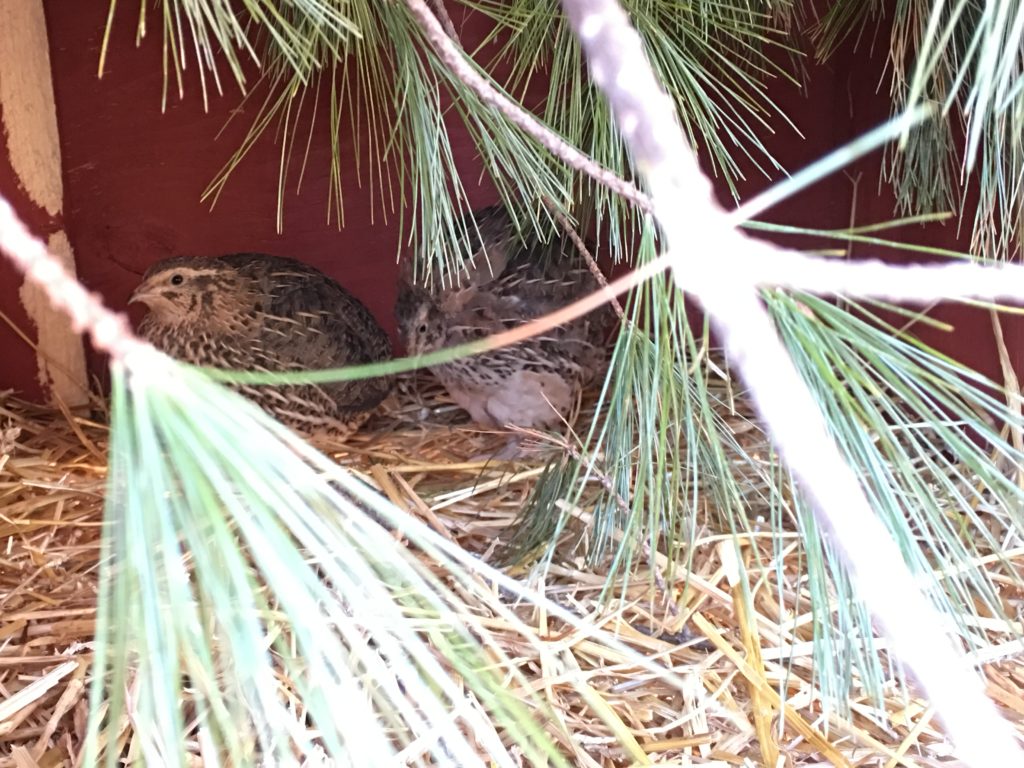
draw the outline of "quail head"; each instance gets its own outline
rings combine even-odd
[[[150,267],[129,301],[143,303],[150,309],[138,328],[141,336],[172,357],[197,365],[227,369],[272,372],[301,371],[381,361],[391,356],[390,341],[366,307],[337,283],[314,268],[291,259],[260,254],[243,253],[209,258],[177,257],[163,260]],[[306,435],[343,437],[359,427],[391,390],[390,378],[310,385],[239,386],[235,388],[285,424]]]
[[[471,213],[465,221],[469,241],[460,244],[465,265],[458,286],[429,290],[403,278],[395,311],[399,331],[410,355],[418,355],[493,335],[572,303],[598,287],[592,272],[580,264],[576,249],[567,238],[548,243],[522,242],[506,209],[494,206]],[[604,371],[608,362],[604,342],[612,317],[602,309],[512,346],[431,367],[454,401],[479,423],[494,426],[546,427],[570,414],[582,389]]]

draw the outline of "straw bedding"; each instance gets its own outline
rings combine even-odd
[[[891,684],[886,728],[866,698],[853,700],[851,720],[826,713],[812,685],[811,624],[806,593],[801,594],[800,547],[795,533],[786,544],[777,584],[772,544],[766,534],[751,537],[742,551],[765,577],[748,585],[754,593],[756,633],[746,632],[732,543],[727,537],[707,530],[699,535],[689,574],[680,569],[671,585],[640,571],[621,599],[601,608],[597,600],[605,579],[600,570],[584,571],[571,557],[553,566],[546,586],[558,602],[616,632],[629,644],[668,663],[690,684],[685,694],[651,678],[598,644],[574,637],[561,623],[525,607],[521,614],[546,642],[562,642],[565,670],[542,669],[533,649],[513,630],[503,634],[500,617],[491,616],[494,634],[561,718],[549,728],[573,764],[584,766],[671,765],[733,766],[774,764],[778,755],[789,765],[926,766],[955,764],[926,704]],[[0,768],[75,766],[86,724],[89,666],[97,584],[97,566],[106,466],[107,429],[102,423],[0,396]],[[335,455],[378,485],[385,494],[464,547],[488,558],[504,540],[543,467],[539,456],[508,465],[473,459],[500,450],[508,435],[470,427],[436,388],[422,379],[402,390],[393,403]],[[993,621],[993,662],[986,666],[990,693],[1016,723],[1024,717],[1023,666],[1012,655],[1018,649]],[[586,702],[558,673],[581,668],[595,697]],[[785,686],[788,704],[781,709],[777,692]],[[620,745],[613,732],[628,733],[628,747]],[[586,505],[580,505],[578,524],[587,525]],[[1006,554],[1019,565],[1024,552]],[[479,616],[487,606],[466,605]]]

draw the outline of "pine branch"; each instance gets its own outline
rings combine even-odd
[[[770,208],[820,178],[895,138],[929,112],[917,109],[884,124],[801,171],[724,216],[721,225],[744,243],[734,254],[755,284],[765,287],[786,287],[829,295],[875,297],[898,301],[933,301],[937,298],[1024,301],[1024,289],[1020,288],[1024,267],[1006,263],[998,276],[966,264],[893,267],[875,261],[851,262],[824,261],[730,232],[731,228]],[[398,359],[379,364],[308,372],[279,374],[209,371],[218,380],[237,383],[317,383],[352,380],[406,372],[522,342],[578,318],[623,295],[670,267],[679,258],[670,250],[568,306],[516,328],[489,337],[485,340],[451,347],[417,358]],[[653,202],[629,182],[606,170],[565,142],[533,116],[500,93],[465,62],[465,54],[453,44],[424,0],[405,0],[441,59],[482,101],[491,104],[556,156],[649,213]],[[702,262],[690,260],[684,270],[686,282],[700,275]],[[707,198],[699,196],[680,204],[680,210],[700,210]],[[682,161],[703,179],[696,161],[688,151]],[[671,99],[662,94],[662,108],[674,115]],[[699,216],[678,220],[700,226]],[[643,109],[642,101],[631,99],[634,109]],[[693,243],[690,235],[682,242]]]
[[[28,229],[20,220],[9,202],[0,195],[0,249],[26,277],[44,291],[53,306],[67,313],[75,333],[88,333],[97,349],[110,355],[114,361],[120,362],[129,354],[150,351],[151,347],[134,336],[125,317],[108,310],[97,295],[88,293],[84,288]]]
[[[821,413],[779,340],[757,295],[757,283],[742,271],[746,263],[735,256],[751,247],[747,239],[731,228],[727,217],[715,203],[710,185],[684,141],[672,103],[653,74],[637,35],[616,0],[561,0],[583,47],[595,82],[604,91],[620,129],[652,191],[655,212],[669,247],[681,249],[672,264],[678,283],[701,301],[717,325],[726,349],[750,387],[753,399],[778,447],[802,485],[833,545],[843,552],[852,577],[866,603],[882,623],[903,662],[915,671],[967,761],[976,767],[1020,764],[1024,758],[1006,721],[1001,718],[960,651],[951,644],[941,621],[920,591],[899,552],[871,508],[858,481],[829,436]]]

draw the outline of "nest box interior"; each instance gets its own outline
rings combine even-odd
[[[292,168],[279,228],[277,193],[283,152],[272,128],[246,155],[213,204],[201,196],[243,139],[254,113],[228,75],[205,106],[196,67],[186,70],[183,97],[171,85],[165,109],[160,33],[155,29],[137,45],[135,10],[117,8],[103,78],[96,75],[109,4],[34,0],[5,0],[5,23],[0,26],[0,110],[4,140],[0,152],[0,190],[34,231],[73,268],[84,285],[120,311],[149,263],[168,256],[256,251],[298,258],[326,271],[361,299],[393,336],[400,210],[383,207],[368,179],[357,172],[361,148],[349,131],[338,137],[343,149],[344,222],[329,214],[331,138],[327,119],[315,122],[302,178]],[[890,101],[882,82],[886,53],[852,41],[826,65],[810,65],[805,89],[779,79],[769,83],[769,95],[793,121],[797,130],[779,120],[763,138],[777,161],[793,172],[889,118]],[[105,363],[7,262],[0,259],[0,387],[40,401],[59,396],[70,405],[83,403],[88,386],[102,385]],[[772,222],[826,229],[893,219],[894,199],[887,184],[878,181],[882,153],[876,153],[766,212]],[[930,313],[953,327],[951,331],[918,326],[915,331],[926,341],[1000,382],[1002,376],[988,312],[957,305],[942,305]],[[453,110],[446,117],[458,166],[471,203],[479,207],[497,200],[468,134]],[[915,225],[887,232],[888,237],[966,251],[970,234],[954,220],[945,224]],[[487,19],[459,7],[455,20],[465,48],[473,51],[489,29]],[[1012,361],[1024,372],[1024,327],[1018,318],[1007,318],[1004,327]],[[772,180],[750,166],[739,188],[745,196],[767,188]],[[850,243],[851,256],[907,260],[907,255]],[[847,243],[789,240],[799,248],[844,248]],[[733,202],[718,178],[719,197],[726,206]]]

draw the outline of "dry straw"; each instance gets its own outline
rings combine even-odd
[[[477,596],[465,592],[464,616],[482,625],[559,715],[548,727],[572,762],[582,766],[671,765],[766,765],[764,756],[780,755],[793,766],[943,766],[950,750],[927,703],[890,680],[885,712],[876,711],[866,695],[855,695],[848,720],[826,711],[813,682],[812,626],[797,534],[785,534],[778,549],[769,533],[744,537],[740,548],[751,582],[740,581],[732,538],[703,530],[697,536],[691,567],[660,587],[651,573],[637,573],[628,592],[605,607],[598,601],[605,582],[602,570],[582,571],[566,560],[552,566],[545,586],[561,605],[619,635],[630,647],[662,661],[689,682],[683,693],[635,666],[617,652],[536,609],[522,606],[516,613],[533,629],[529,640]],[[0,755],[0,768],[75,766],[84,731],[106,466],[107,428],[102,422],[4,397],[0,397],[0,543]],[[472,428],[429,379],[418,379],[348,444],[329,452],[399,505],[466,550],[491,559],[507,538],[541,470],[538,461],[560,457],[558,445],[540,446],[534,461],[510,465],[470,459],[502,448],[506,435]],[[1009,627],[993,620],[989,632],[987,690],[1017,720],[1024,718],[1024,699],[1018,694],[1024,666],[1010,658],[1021,651]],[[578,527],[565,533],[567,545],[590,523],[588,505],[600,491],[597,477],[573,513]],[[559,650],[560,667],[552,667],[537,655],[535,641]],[[760,436],[744,431],[747,450],[757,454]],[[743,589],[750,589],[754,614],[743,615]],[[128,721],[120,737],[129,748],[136,734]],[[1018,567],[1024,567],[1024,550],[1004,553]],[[571,680],[576,673],[588,681],[585,696]],[[724,414],[740,432],[747,422]],[[290,696],[290,682],[282,679],[282,692]]]

